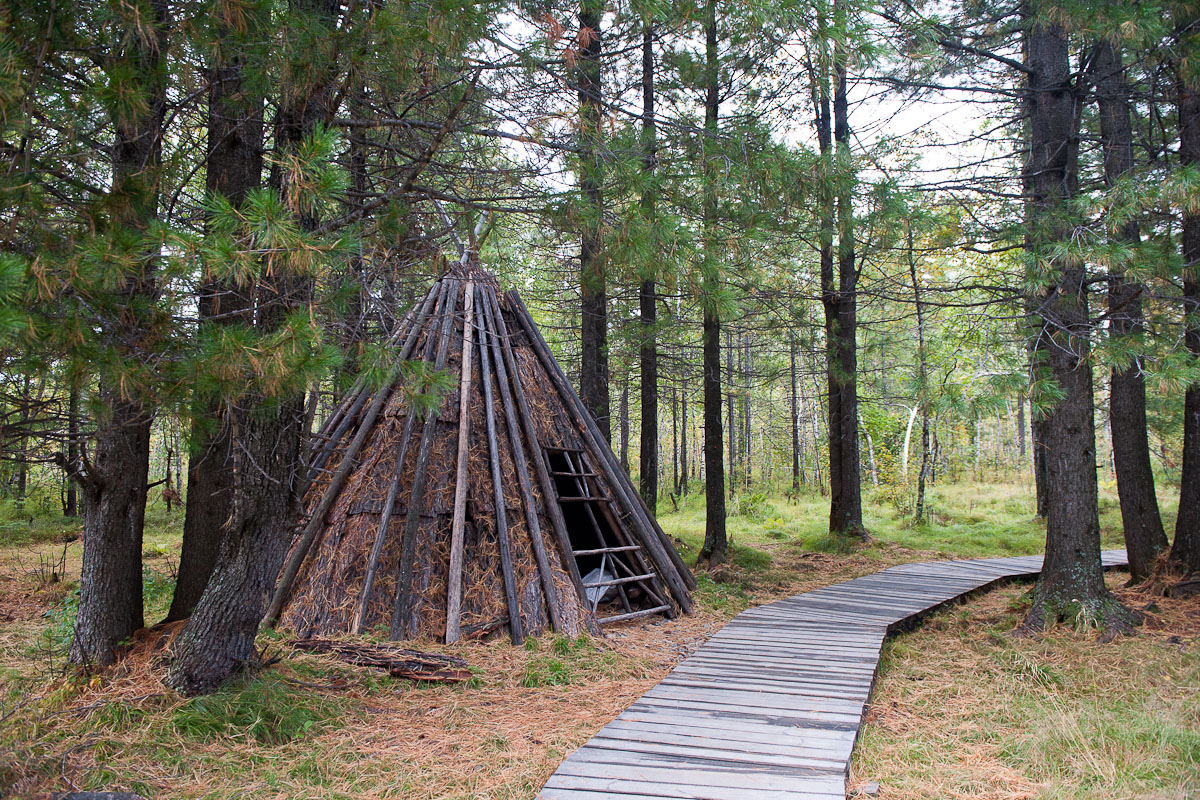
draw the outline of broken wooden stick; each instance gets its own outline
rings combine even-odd
[[[350,664],[386,669],[392,676],[416,680],[444,682],[457,682],[470,679],[472,675],[465,660],[456,657],[420,651],[379,643],[359,642],[325,639],[298,639],[290,642],[293,649],[328,654]]]

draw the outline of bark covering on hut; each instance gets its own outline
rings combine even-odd
[[[435,284],[392,339],[399,366],[396,379],[380,392],[359,387],[347,395],[319,432],[301,520],[267,617],[305,637],[385,629],[392,639],[435,638],[449,641],[506,630],[518,644],[525,635],[551,629],[571,636],[628,618],[691,611],[694,580],[642,501],[563,374],[517,294],[501,292],[493,275],[475,267],[457,266]],[[430,391],[434,376],[441,376],[442,392]]]

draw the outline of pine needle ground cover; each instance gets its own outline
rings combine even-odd
[[[77,584],[80,546],[76,526],[6,518],[0,572],[0,796],[26,797],[72,788],[133,789],[151,798],[531,798],[561,758],[590,737],[742,609],[906,561],[1040,552],[1043,529],[1033,521],[1028,486],[999,483],[937,487],[930,523],[915,525],[887,498],[877,497],[867,516],[874,541],[852,552],[825,534],[825,498],[752,495],[739,499],[730,518],[732,564],[699,576],[698,614],[675,621],[635,622],[613,629],[606,642],[543,635],[516,649],[505,639],[446,647],[423,642],[422,649],[458,654],[472,666],[473,680],[455,685],[413,683],[323,656],[291,652],[284,632],[260,637],[265,658],[281,660],[210,696],[186,701],[163,688],[156,663],[171,631],[137,637],[125,662],[104,676],[82,681],[63,678],[62,666]],[[855,779],[882,782],[890,798],[1186,797],[1200,761],[1200,720],[1193,700],[1200,678],[1200,616],[1195,602],[1159,600],[1151,622],[1138,636],[1102,646],[1093,631],[1013,640],[1025,587],[1016,584],[943,613],[890,644],[855,768]],[[169,602],[181,517],[155,507],[145,545],[147,620],[161,619]],[[696,497],[660,519],[691,561],[703,538],[703,513]],[[1111,498],[1102,501],[1105,547],[1120,547],[1119,515]],[[1126,598],[1140,609],[1152,601]]]
[[[874,694],[852,766],[851,786],[879,782],[882,797],[904,800],[1021,800],[1027,798],[1069,798],[1081,800],[1189,800],[1200,796],[1200,611],[1197,601],[1149,597],[1120,588],[1125,575],[1112,572],[1107,581],[1128,606],[1147,610],[1147,621],[1137,635],[1102,644],[1095,630],[1058,630],[1036,638],[1010,635],[1028,609],[1025,586],[1008,586],[931,617],[912,632],[892,638],[886,645]]]

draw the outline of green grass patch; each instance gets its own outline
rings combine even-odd
[[[170,725],[182,738],[203,741],[226,739],[243,739],[270,746],[285,744],[304,737],[317,734],[333,725],[350,710],[350,703],[341,698],[300,690],[275,673],[267,672],[250,679],[238,682],[211,695],[193,698],[171,715]]]

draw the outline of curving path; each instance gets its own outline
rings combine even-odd
[[[891,631],[941,605],[1010,578],[1035,575],[1041,570],[1042,556],[909,563],[742,612],[656,686],[562,762],[539,795],[540,800],[629,800],[633,798],[690,798],[716,800],[844,800],[850,758],[873,683],[883,641]],[[1107,568],[1126,564],[1125,551],[1105,551],[1102,558]]]

